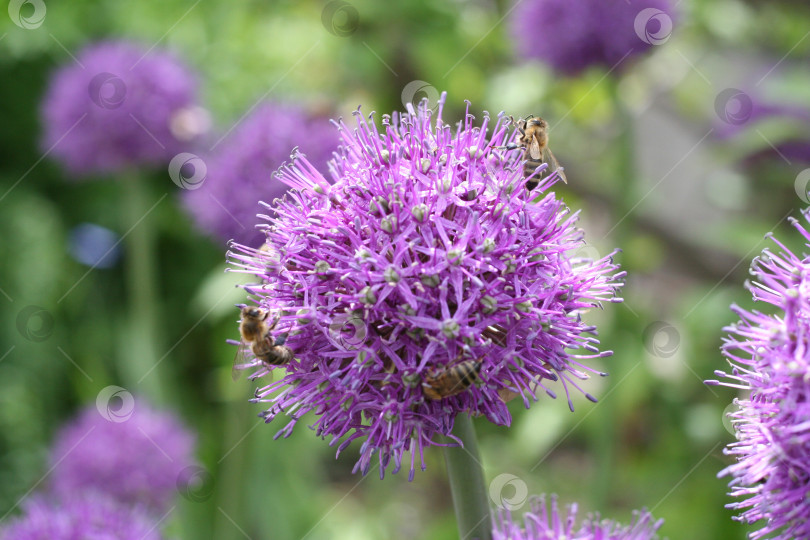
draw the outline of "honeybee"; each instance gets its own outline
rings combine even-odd
[[[450,367],[445,367],[438,370],[430,370],[426,375],[422,384],[423,391],[426,398],[433,401],[439,400],[456,395],[468,389],[477,379],[481,369],[483,356],[476,360],[469,360],[462,362]]]
[[[257,358],[267,365],[282,365],[288,363],[294,356],[293,351],[285,345],[286,335],[275,339],[271,334],[280,317],[275,318],[272,323],[268,323],[269,312],[262,308],[246,306],[241,309],[240,333],[242,338],[234,360],[233,373],[234,379],[238,378],[239,370],[249,366],[247,355],[249,350]]]
[[[560,178],[566,184],[567,179],[562,169],[558,170],[559,164],[554,155],[548,147],[548,123],[540,117],[531,115],[525,119],[521,119],[515,122],[514,118],[510,117],[512,123],[516,125],[521,135],[517,143],[510,143],[502,148],[509,150],[524,148],[524,175],[527,179],[534,174],[536,168],[545,162],[549,167],[543,172],[539,173],[527,181],[527,189],[532,190],[537,186],[542,178],[557,170]]]

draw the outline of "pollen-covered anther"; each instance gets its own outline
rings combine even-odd
[[[395,216],[391,215],[387,215],[381,220],[380,224],[380,228],[384,231],[388,233],[393,233],[397,230],[398,224],[398,220]]]
[[[377,300],[376,294],[371,286],[366,286],[361,290],[359,294],[360,300],[364,303],[369,305],[373,305]]]
[[[496,311],[498,307],[497,299],[491,296],[487,295],[481,298],[480,303],[485,314],[490,314]]]
[[[411,212],[415,219],[420,223],[424,223],[428,211],[428,207],[423,203],[414,206],[411,210]]]
[[[384,278],[387,283],[394,285],[400,281],[400,277],[395,268],[391,267],[387,267],[384,273]]]
[[[443,322],[440,327],[442,331],[447,338],[456,338],[459,334],[460,326],[457,321],[451,319]]]

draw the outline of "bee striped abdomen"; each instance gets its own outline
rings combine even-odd
[[[535,173],[536,168],[546,162],[539,160],[534,160],[529,158],[525,160],[523,169],[524,177],[529,178],[527,177],[533,176],[527,181],[526,186],[528,190],[532,190],[536,188],[542,178],[548,175],[549,170],[547,169],[536,174]]]
[[[422,387],[426,398],[435,401],[456,395],[465,391],[478,379],[482,364],[481,359],[477,360],[469,360],[448,368],[445,368],[435,374],[430,374],[425,376]]]
[[[285,345],[276,345],[271,337],[266,336],[264,340],[255,343],[252,350],[256,357],[266,364],[271,365],[282,365],[287,363],[293,359],[294,353],[290,348]]]

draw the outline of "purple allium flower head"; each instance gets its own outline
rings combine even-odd
[[[205,179],[199,188],[182,192],[184,205],[202,228],[224,241],[234,239],[247,245],[259,245],[263,235],[255,229],[256,217],[262,210],[259,199],[271,202],[282,195],[289,187],[271,174],[286,160],[294,147],[298,147],[318,169],[323,170],[339,140],[327,119],[310,116],[293,106],[264,103],[236,126],[205,160],[207,172]]]
[[[672,7],[669,0],[636,0],[632,2],[597,0],[522,0],[511,13],[511,33],[519,53],[525,59],[537,59],[549,64],[554,70],[567,75],[575,75],[592,66],[599,66],[617,71],[630,64],[629,59],[649,49],[652,45],[662,43],[667,40],[672,30]]]
[[[141,508],[121,504],[98,495],[74,493],[58,502],[41,496],[36,496],[24,504],[24,514],[0,530],[0,540],[100,540],[104,539],[127,540],[159,540],[164,537],[159,532],[157,518],[151,518]]]
[[[560,512],[555,494],[551,496],[550,510],[543,495],[531,498],[531,510],[524,515],[523,523],[516,522],[508,511],[502,509],[496,516],[492,540],[651,540],[657,538],[656,531],[663,525],[663,520],[654,520],[651,514],[645,510],[635,511],[631,525],[624,526],[609,520],[602,520],[598,514],[588,516],[581,524],[577,525],[577,504],[572,504],[567,507],[567,512]]]
[[[61,429],[51,451],[50,460],[54,469],[51,475],[53,493],[63,499],[68,499],[78,491],[94,491],[123,503],[141,504],[157,512],[164,512],[170,504],[176,492],[178,479],[184,470],[194,465],[193,453],[195,444],[194,437],[174,415],[167,412],[158,412],[148,407],[142,399],[131,401],[125,400],[120,412],[105,410],[106,405],[88,407],[72,422]]]
[[[267,242],[260,250],[233,244],[229,256],[236,270],[258,276],[260,283],[246,287],[260,306],[281,317],[272,333],[296,353],[284,378],[257,391],[256,401],[272,404],[263,414],[267,422],[282,414],[292,419],[279,434],[289,435],[299,419],[309,411],[318,416],[313,428],[341,452],[354,440],[365,437],[355,469],[367,473],[377,452],[382,476],[392,458],[397,473],[405,451],[410,451],[410,478],[417,458],[437,434],[450,435],[455,416],[461,412],[484,416],[496,424],[509,425],[511,418],[503,399],[520,395],[527,408],[540,392],[556,397],[550,385],[561,382],[572,408],[569,390],[593,371],[581,362],[612,354],[598,351],[594,328],[581,320],[581,312],[605,302],[622,301],[615,297],[622,275],[610,256],[595,261],[570,255],[583,244],[583,232],[575,227],[577,218],[549,189],[558,179],[556,172],[544,178],[533,192],[526,190],[520,150],[502,153],[493,148],[516,140],[502,115],[489,136],[487,114],[479,128],[468,113],[455,131],[440,118],[446,94],[442,94],[435,119],[424,100],[416,112],[410,105],[407,114],[383,115],[381,127],[356,112],[357,130],[337,123],[344,144],[329,166],[330,181],[300,155],[278,176],[293,187],[272,209],[275,213],[264,226]],[[430,401],[430,381],[463,362],[468,366],[477,361],[481,372],[476,382],[456,395]],[[273,368],[254,360],[257,378]]]
[[[777,253],[766,250],[752,262],[751,272],[757,281],[748,285],[755,301],[770,304],[777,310],[772,314],[745,310],[735,305],[731,308],[740,318],[739,322],[725,329],[731,334],[724,340],[722,350],[732,367],[731,373],[716,371],[723,381],[711,380],[707,384],[720,384],[750,392],[749,397],[735,399],[738,410],[730,415],[738,440],[727,447],[726,453],[736,457],[737,462],[720,472],[720,476],[731,475],[730,495],[743,499],[727,506],[741,512],[737,519],[750,523],[764,520],[762,528],[750,536],[755,539],[766,537],[783,539],[810,538],[810,500],[807,495],[810,484],[810,354],[807,349],[810,338],[810,257],[796,255],[774,238],[781,251]],[[806,245],[810,248],[810,233],[796,220],[791,221],[804,237]],[[805,220],[810,215],[806,209]]]
[[[115,173],[130,167],[167,163],[170,158],[182,149],[183,143],[173,134],[172,123],[178,114],[194,106],[197,82],[188,69],[175,58],[165,52],[151,51],[129,42],[100,42],[84,49],[76,56],[76,61],[60,69],[53,75],[42,104],[42,120],[44,131],[42,145],[74,175]]]
[[[810,163],[810,138],[807,127],[810,122],[810,108],[801,105],[769,102],[767,98],[753,91],[745,92],[735,89],[728,89],[726,94],[731,96],[725,103],[721,98],[716,101],[718,119],[714,123],[716,137],[722,141],[728,141],[746,150],[741,159],[748,165],[764,159],[774,159]],[[778,126],[779,139],[774,138],[772,134],[768,140],[763,139],[762,131],[773,132],[773,126]]]

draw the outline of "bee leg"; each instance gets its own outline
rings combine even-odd
[[[513,143],[508,143],[507,145],[497,146],[490,147],[496,150],[513,150],[517,149],[522,148],[520,145]]]
[[[272,322],[268,327],[268,333],[273,330],[276,326],[280,319],[280,313],[278,313],[274,318]]]

